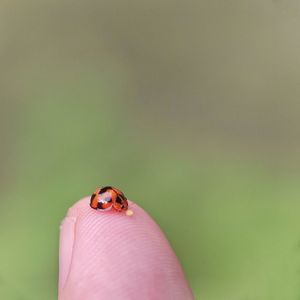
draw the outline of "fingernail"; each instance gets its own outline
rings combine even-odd
[[[67,279],[71,265],[73,248],[75,233],[75,229],[76,217],[72,216],[67,216],[62,222],[60,228],[60,235],[59,258],[59,291],[61,292],[63,289]]]

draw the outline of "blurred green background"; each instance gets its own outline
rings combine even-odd
[[[0,136],[0,299],[13,300],[57,299],[58,245],[59,225],[67,210],[76,200],[91,193],[96,186],[110,184],[118,187],[151,214],[164,230],[182,263],[197,300],[265,300],[300,299],[300,188],[299,181],[300,175],[300,3],[294,0],[166,1],[19,1],[3,0],[0,4]]]

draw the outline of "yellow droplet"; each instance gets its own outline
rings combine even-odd
[[[126,212],[127,217],[128,216],[131,216],[135,213],[131,210],[129,208]]]

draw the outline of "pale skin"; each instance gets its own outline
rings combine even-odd
[[[66,217],[62,222],[60,234],[59,285],[59,300],[168,300],[190,300],[194,299],[180,264],[169,243],[159,227],[144,210],[129,200],[129,208],[134,212],[131,216],[111,210],[103,212],[91,209],[89,205],[89,197],[85,197],[70,208]]]

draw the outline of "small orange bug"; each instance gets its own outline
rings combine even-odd
[[[108,210],[112,208],[119,212],[122,211],[126,211],[128,208],[128,203],[127,199],[123,193],[118,189],[110,186],[106,186],[101,188],[97,188],[95,192],[92,195],[90,200],[90,204],[91,208],[95,209],[104,210]]]

